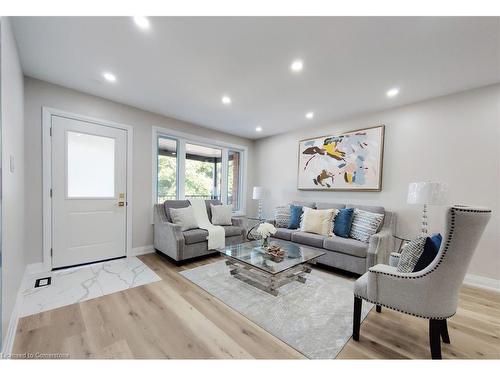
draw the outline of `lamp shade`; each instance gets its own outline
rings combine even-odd
[[[442,205],[446,203],[448,195],[448,185],[443,183],[433,182],[415,182],[409,184],[407,200],[407,204],[419,204],[438,205]]]
[[[253,187],[253,192],[252,199],[256,200],[261,199],[263,199],[264,195],[264,188],[262,187],[257,186]]]

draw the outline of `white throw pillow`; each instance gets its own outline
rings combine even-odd
[[[212,224],[215,225],[232,225],[232,205],[212,205],[211,203]]]
[[[335,209],[316,210],[307,207],[303,207],[303,213],[301,223],[301,230],[307,232],[314,233],[326,236],[331,236],[333,233],[333,227],[332,223],[333,219],[339,211]]]
[[[194,213],[192,206],[190,206],[183,208],[170,208],[170,214],[173,224],[180,225],[182,231],[198,228],[197,222]]]

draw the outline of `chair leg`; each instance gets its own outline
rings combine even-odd
[[[382,306],[378,305],[376,305],[376,311],[377,313],[381,313],[382,309]]]
[[[359,297],[354,297],[354,303],[353,324],[353,340],[358,341],[359,341],[359,335],[360,329],[361,317],[362,299],[358,298]]]
[[[447,324],[447,320],[442,320],[441,323],[441,337],[443,342],[447,344],[450,344],[450,340],[448,332]]]
[[[442,324],[441,320],[431,319],[429,321],[429,339],[430,343],[431,355],[432,359],[442,359],[441,352],[441,340]]]

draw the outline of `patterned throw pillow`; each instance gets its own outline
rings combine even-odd
[[[376,233],[384,217],[384,214],[379,214],[366,211],[358,209],[354,209],[354,216],[351,227],[350,237],[358,240],[364,242],[369,242],[370,236]]]
[[[290,206],[277,206],[275,210],[275,226],[278,228],[286,228],[289,226],[290,222]]]
[[[428,237],[424,236],[420,236],[415,239],[409,242],[402,247],[400,259],[397,267],[397,271],[405,273],[413,272],[414,269],[424,250],[425,244]]]

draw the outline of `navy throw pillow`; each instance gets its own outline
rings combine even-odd
[[[298,229],[300,226],[300,222],[303,209],[303,206],[291,205],[290,208],[290,222],[288,226],[288,229]]]
[[[441,244],[442,238],[440,234],[436,234],[431,237],[427,237],[424,247],[424,249],[422,253],[413,270],[415,272],[422,270],[428,266],[432,262],[436,256],[439,250]]]
[[[334,220],[334,226],[333,230],[335,235],[341,237],[348,238],[351,230],[351,227],[354,215],[354,208],[346,208],[344,209],[340,209]]]

